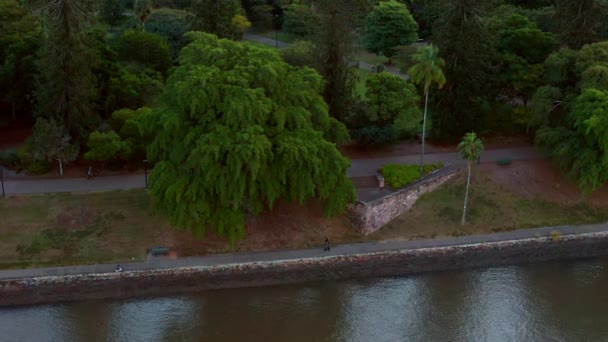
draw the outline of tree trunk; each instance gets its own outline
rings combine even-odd
[[[56,157],[54,158],[58,161],[59,165],[59,170],[60,176],[63,176],[63,167],[62,158]]]
[[[467,208],[468,196],[470,183],[471,171],[471,162],[467,162],[468,170],[467,182],[466,187],[464,203],[463,212],[461,221],[461,225],[464,225],[465,223],[466,212]]]
[[[423,157],[424,159],[425,139],[425,130],[427,114],[428,102],[428,90],[425,95],[425,105],[423,118],[422,137],[422,146],[420,158],[420,171],[421,177],[423,174],[423,170],[424,164]]]

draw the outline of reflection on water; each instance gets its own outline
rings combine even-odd
[[[608,341],[608,258],[587,261],[539,264],[525,267],[507,267],[464,272],[451,272],[405,277],[318,283],[314,284],[214,291],[188,296],[112,301],[93,301],[70,304],[4,309],[0,309],[0,341],[283,341],[544,341]]]

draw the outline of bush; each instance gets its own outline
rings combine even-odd
[[[392,126],[379,127],[373,126],[353,130],[352,137],[360,144],[366,146],[378,146],[390,144],[399,140],[400,136],[399,131]]]
[[[13,170],[18,170],[20,166],[20,161],[16,151],[12,151],[8,150],[1,153],[0,154],[0,166]]]
[[[385,179],[385,180],[390,187],[396,189],[401,188],[421,178],[419,165],[399,164],[390,164],[382,167],[381,172]],[[440,161],[439,163],[427,164],[422,167],[425,173],[433,171],[442,168],[444,164]]]
[[[288,63],[292,65],[300,67],[307,66],[311,67],[315,65],[316,59],[314,53],[314,44],[309,41],[299,41],[279,51],[283,59]]]
[[[25,169],[26,173],[32,175],[40,175],[45,174],[49,172],[51,168],[51,163],[45,160],[37,160],[28,164]]]

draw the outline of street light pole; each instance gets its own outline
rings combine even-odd
[[[3,170],[4,169],[0,168],[0,180],[2,191],[2,197],[5,197],[4,178],[3,180]]]
[[[147,160],[143,160],[144,166],[145,185],[145,189],[148,190],[148,186],[147,171],[147,162],[148,162]]]
[[[277,49],[279,48],[278,37],[279,29],[278,20],[279,16],[278,14],[274,14],[273,17],[274,17],[274,21],[275,37],[275,48]]]

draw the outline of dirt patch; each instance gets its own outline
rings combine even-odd
[[[490,176],[493,181],[523,198],[530,199],[541,199],[552,202],[568,205],[586,203],[593,205],[604,205],[608,204],[608,185],[597,191],[587,198],[582,195],[575,183],[567,179],[554,163],[549,160],[534,160],[532,161],[514,161],[511,165],[505,166],[499,166],[495,164],[483,164],[478,167],[482,172]]]

